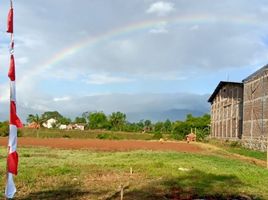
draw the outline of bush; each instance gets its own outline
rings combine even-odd
[[[64,133],[63,138],[71,138],[71,136],[67,134],[65,134]]]
[[[186,136],[186,135],[190,133],[191,128],[187,123],[183,122],[177,122],[174,124],[173,131],[173,138],[177,140],[184,140]]]
[[[99,139],[109,139],[109,134],[105,133],[100,133],[102,134],[98,134],[97,137]]]
[[[208,128],[207,130],[206,128],[202,130],[197,130],[196,134],[197,138],[197,141],[204,141],[205,139],[209,134]]]
[[[17,135],[18,137],[22,137],[23,135],[23,131],[20,129],[17,130]]]
[[[157,139],[158,140],[162,138],[163,137],[162,133],[158,132],[156,132],[155,134],[154,132],[153,139]]]
[[[0,136],[5,137],[9,135],[9,122],[5,121],[4,122],[0,122]]]
[[[7,121],[3,121],[5,122],[0,122],[0,136],[3,137],[7,137],[9,134],[9,122]],[[21,137],[23,134],[20,128],[19,130],[18,128],[17,133],[18,137]]]
[[[119,137],[112,134],[104,133],[100,133],[102,134],[98,134],[97,137],[99,139],[105,139],[116,140],[121,139]]]
[[[185,138],[182,134],[174,133],[173,132],[172,137],[173,139],[178,140],[184,140]]]

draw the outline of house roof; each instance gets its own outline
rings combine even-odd
[[[243,83],[239,82],[232,82],[224,81],[220,81],[219,83],[210,97],[209,96],[208,102],[210,102],[210,104],[218,93],[221,88],[226,85],[234,85],[243,86]]]
[[[242,83],[243,82],[247,81],[261,74],[268,69],[268,64],[264,66],[255,72],[250,75],[244,79],[243,79]]]

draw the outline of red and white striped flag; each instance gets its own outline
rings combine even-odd
[[[9,69],[8,76],[10,80],[10,117],[9,134],[8,147],[7,168],[7,180],[5,192],[5,196],[8,198],[13,198],[14,195],[16,191],[16,188],[13,179],[13,175],[17,175],[18,171],[18,164],[17,143],[17,129],[22,127],[23,125],[17,115],[16,110],[16,99],[15,70],[15,61],[13,53],[14,53],[13,29],[13,11],[12,0],[11,2],[11,7],[8,16],[8,28],[6,32],[11,33],[10,60],[10,65]]]
[[[7,32],[9,33],[13,33],[13,10],[12,1],[11,3],[11,7],[8,14],[7,25]]]

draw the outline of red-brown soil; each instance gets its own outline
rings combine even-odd
[[[164,142],[156,141],[147,141],[125,140],[109,140],[87,139],[76,139],[54,138],[45,139],[37,138],[25,138],[23,137],[18,139],[18,145],[23,147],[27,147],[31,146],[36,147],[48,147],[66,149],[87,149],[105,151],[122,151],[141,150],[168,151],[191,152],[199,152],[204,150],[194,143],[178,142],[174,142],[162,141]],[[7,146],[7,138],[0,138],[0,146]]]

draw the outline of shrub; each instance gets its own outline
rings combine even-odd
[[[162,138],[163,137],[162,133],[158,132],[156,132],[155,134],[154,132],[153,139],[157,139],[158,140]]]
[[[172,134],[172,138],[174,138],[176,140],[184,140],[185,138],[182,134],[174,133]]]
[[[197,141],[204,141],[205,139],[209,134],[208,130],[206,129],[202,129],[204,130],[197,130],[196,134],[197,138]]]
[[[100,133],[102,134],[98,134],[97,137],[99,139],[109,139],[109,134],[105,133]]]
[[[116,140],[121,139],[117,136],[112,134],[106,133],[100,133],[102,134],[98,134],[97,137],[99,139],[105,139]]]
[[[71,136],[67,134],[65,134],[64,133],[63,138],[71,138]]]
[[[20,129],[17,130],[17,135],[18,137],[22,137],[23,135],[23,131]]]
[[[5,121],[4,122],[0,122],[0,136],[5,137],[9,135],[9,122]]]

